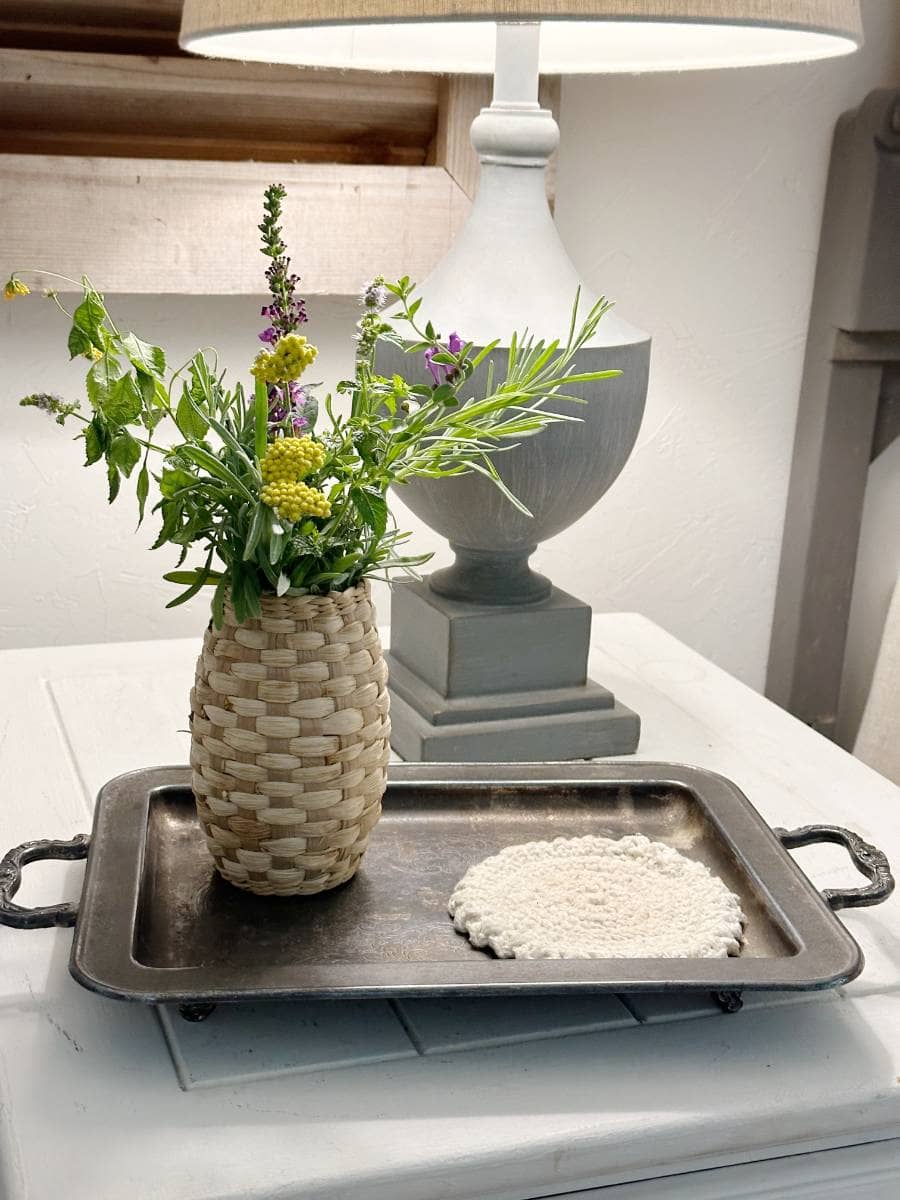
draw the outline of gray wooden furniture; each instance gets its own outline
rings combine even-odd
[[[857,109],[842,115],[835,132],[806,353],[776,600],[766,690],[768,696],[825,735],[834,735],[859,534],[869,463],[900,434],[900,88],[873,91]]]

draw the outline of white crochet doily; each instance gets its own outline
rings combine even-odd
[[[455,927],[479,947],[488,946],[502,958],[714,958],[740,953],[744,920],[739,900],[704,864],[690,860],[670,847],[639,834],[616,839],[592,836],[513,845],[471,867],[455,887],[448,905]]]

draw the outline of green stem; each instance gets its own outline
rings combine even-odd
[[[70,320],[72,320],[72,316],[60,301],[58,295],[54,290],[47,293],[47,298],[51,299],[65,316]]]
[[[83,282],[58,273],[37,268],[29,267],[21,270],[13,271],[10,277],[13,278],[23,274],[29,274],[42,277],[47,276],[74,284],[79,290],[83,290]]]

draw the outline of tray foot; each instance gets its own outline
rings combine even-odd
[[[178,1006],[179,1015],[185,1020],[194,1023],[205,1021],[212,1014],[216,1007],[215,1003],[186,1003]]]
[[[741,992],[737,991],[715,991],[711,993],[714,1002],[726,1013],[733,1013],[739,1011],[743,1006],[743,1001]]]

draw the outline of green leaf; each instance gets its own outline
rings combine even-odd
[[[567,375],[562,379],[562,383],[567,384],[581,382],[590,382],[618,377],[622,374],[622,371],[617,369]]]
[[[257,379],[255,385],[254,405],[255,419],[255,452],[257,460],[261,461],[266,454],[268,431],[268,393],[265,381]]]
[[[87,353],[94,347],[102,351],[105,347],[102,326],[106,314],[104,305],[99,295],[92,290],[87,290],[82,303],[77,306],[73,313],[73,322],[69,335],[68,344],[71,357]]]
[[[83,300],[73,312],[73,323],[89,333],[99,329],[106,315],[105,306],[99,294],[90,287],[85,292]]]
[[[276,595],[281,596],[287,592],[291,585],[289,577],[282,572],[279,574],[276,589]]]
[[[137,375],[137,383],[143,402],[145,408],[150,409],[157,403],[156,392],[157,381],[151,376],[139,371]],[[162,411],[158,415],[163,416]]]
[[[376,538],[383,536],[387,525],[388,515],[387,503],[383,495],[373,489],[367,488],[353,488],[351,492],[352,500],[358,512],[364,521],[372,530]]]
[[[307,421],[306,432],[312,434],[318,417],[319,407],[319,403],[317,397],[313,395],[308,395],[303,407],[302,414]]]
[[[275,570],[264,558],[261,562],[259,556],[257,556],[257,565],[272,588],[276,588],[278,584],[278,580],[280,575],[280,570]]]
[[[192,487],[196,482],[196,476],[184,469],[176,467],[177,468],[164,468],[160,477],[160,492],[163,497],[170,498],[182,489]]]
[[[89,336],[84,330],[73,324],[69,332],[67,344],[71,359],[85,355],[89,355],[93,347],[93,344]]]
[[[126,368],[122,365],[117,356],[107,352],[100,360],[93,363],[87,374],[86,383],[86,388],[89,400],[94,409],[100,409],[109,398],[115,383],[125,375]]]
[[[434,389],[432,398],[436,402],[441,403],[449,407],[457,405],[459,402],[456,396],[454,388],[450,385],[445,383]]]
[[[182,508],[180,503],[172,500],[163,499],[158,507],[161,508],[163,520],[158,536],[151,549],[157,549],[177,535],[182,523]]]
[[[89,424],[85,427],[84,434],[86,453],[86,466],[97,462],[104,454],[108,441],[106,429],[100,417],[95,416]]]
[[[167,610],[185,603],[198,593],[207,582],[210,576],[210,566],[214,551],[210,549],[204,566],[194,571],[194,579],[190,586],[166,605]],[[167,580],[171,576],[166,576]]]
[[[318,573],[307,580],[307,584],[310,586],[323,583],[329,583],[334,584],[338,582],[343,582],[346,578],[346,573],[332,571],[330,572],[322,572]]]
[[[490,479],[513,506],[524,515],[530,518],[534,515],[510,490],[497,473],[490,459],[484,459],[484,465],[475,462],[469,463],[470,469]]]
[[[125,477],[129,477],[141,456],[141,448],[139,442],[126,430],[124,429],[114,437],[109,448],[107,458],[108,464],[117,468]]]
[[[161,380],[165,374],[166,366],[166,357],[164,352],[160,347],[148,344],[140,339],[130,332],[125,332],[119,340],[121,345],[132,364],[143,375]]]
[[[253,471],[253,464],[242,446],[224,423],[214,418],[209,412],[205,412],[200,409],[194,396],[185,392],[188,397],[188,401],[194,408],[198,416],[204,421],[208,420],[210,426],[221,438],[225,445],[240,462],[249,469]],[[244,488],[246,498],[253,499],[252,495]],[[237,480],[239,488],[245,486]]]
[[[296,589],[304,586],[307,575],[312,565],[308,560],[304,560],[294,567],[291,576],[291,586]]]
[[[141,413],[143,405],[142,397],[134,376],[129,373],[116,380],[100,404],[100,409],[109,422],[114,425],[125,425],[137,421]]]
[[[110,504],[115,500],[118,494],[120,486],[120,476],[117,468],[112,462],[108,462],[107,472],[109,489],[108,500]]]
[[[260,598],[261,590],[255,569],[248,569],[239,561],[232,564],[232,581],[231,594],[236,616],[240,623],[250,618],[260,616]]]
[[[193,445],[186,445],[181,447],[179,453],[185,458],[199,466],[204,467],[209,474],[227,484],[235,493],[252,502],[256,502],[256,498],[244,483],[227,467],[222,463],[209,451],[199,446]]]
[[[257,502],[245,544],[242,556],[243,561],[249,561],[253,558],[256,548],[271,522],[272,509],[261,502]]]
[[[145,507],[149,492],[149,474],[147,466],[145,461],[138,476],[136,490],[139,509],[139,516],[138,525],[140,526],[144,518]]]
[[[283,529],[279,526],[273,526],[271,530],[270,537],[268,558],[269,562],[273,566],[279,562],[283,551],[286,539],[286,535]]]
[[[183,436],[189,440],[201,440],[205,435],[209,427],[209,423],[192,399],[188,390],[185,385],[176,412],[176,423]]]
[[[228,576],[222,575],[218,582],[212,600],[212,616],[215,629],[221,629],[224,623],[224,605],[228,583]]]
[[[174,570],[166,573],[162,576],[165,581],[183,585],[190,585],[196,581],[198,574],[202,572],[204,568],[196,568],[188,570]],[[221,571],[206,570],[204,583],[209,584],[215,583],[224,577]]]
[[[344,556],[340,558],[332,564],[335,570],[339,571],[343,571],[352,566],[359,561],[362,556],[358,551]]]

